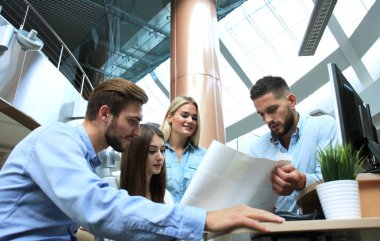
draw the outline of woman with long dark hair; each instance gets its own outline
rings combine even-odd
[[[151,124],[141,124],[141,135],[133,138],[127,150],[121,154],[120,183],[119,188],[127,190],[130,195],[136,195],[143,196],[155,202],[169,204],[173,203],[170,193],[166,191],[166,179],[165,154],[164,135],[157,127]]]

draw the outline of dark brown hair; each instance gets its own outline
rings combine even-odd
[[[290,89],[286,82],[282,77],[274,76],[265,76],[257,81],[253,86],[250,91],[250,96],[251,100],[254,100],[265,95],[269,93],[272,93],[278,98],[284,97],[286,94],[290,92]]]
[[[102,82],[96,86],[90,95],[88,101],[86,115],[86,119],[91,121],[96,119],[99,110],[101,106],[106,105],[110,108],[110,113],[117,117],[120,113],[131,101],[135,101],[139,103],[144,104],[148,102],[148,98],[144,90],[135,84],[125,79],[119,78],[112,78],[114,79],[109,79]]]
[[[150,142],[155,134],[164,140],[164,135],[157,127],[150,124],[141,124],[141,135],[133,138],[132,139],[130,144],[126,151],[121,154],[121,163],[120,188],[127,190],[130,195],[145,196],[147,192],[146,187],[147,178],[146,177],[146,163]],[[166,186],[166,172],[165,161],[160,173],[152,176],[149,187],[152,201],[160,203],[164,203],[164,198]]]

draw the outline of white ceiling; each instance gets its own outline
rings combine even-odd
[[[309,111],[328,105],[328,98],[331,94],[326,85],[318,86],[316,90],[310,90],[313,81],[317,82],[327,74],[324,70],[320,71],[319,65],[340,48],[339,52],[349,64],[353,61],[363,62],[374,81],[380,78],[379,61],[380,41],[376,41],[373,47],[364,45],[370,50],[363,57],[352,60],[352,48],[343,49],[336,37],[344,35],[347,41],[359,26],[373,4],[378,5],[375,0],[352,0],[338,1],[333,13],[338,23],[338,27],[343,31],[339,33],[329,25],[314,56],[304,57],[297,56],[299,46],[313,8],[313,0],[261,0],[249,0],[218,22],[220,40],[236,60],[252,84],[258,79],[265,75],[279,75],[285,78],[290,85],[297,85],[299,89],[305,88],[304,93],[311,96],[304,98],[298,106],[300,111]],[[254,114],[255,110],[249,97],[249,89],[229,63],[227,59],[221,53],[219,61],[222,89],[222,97],[224,120],[227,129],[237,125],[245,129],[244,134],[229,143],[239,149],[245,139],[248,144],[251,139],[265,131],[265,127],[256,126],[250,119],[249,125],[251,129],[245,127],[242,120]],[[155,79],[150,74],[144,77],[137,83],[148,93],[149,101],[144,107],[144,122],[152,122],[161,123],[169,103],[169,99],[162,89],[170,90],[170,58],[154,70]],[[12,147],[31,131],[0,112],[0,160],[5,159]],[[350,67],[344,71],[344,75],[351,80],[354,87],[361,88],[360,76],[355,69]],[[296,83],[308,81],[309,85]],[[368,38],[367,33],[361,36]],[[310,73],[314,73],[310,80]]]
[[[327,84],[328,80],[327,63],[342,61],[338,65],[344,70],[344,74],[359,91],[363,90],[363,77],[370,76],[371,81],[377,81],[380,76],[378,65],[380,58],[377,54],[380,49],[380,43],[376,42],[373,46],[357,38],[355,43],[351,43],[351,38],[359,28],[365,33],[373,27],[363,26],[362,22],[373,5],[377,5],[374,0],[352,0],[338,1],[334,9],[333,16],[334,22],[327,27],[316,52],[313,56],[297,56],[314,5],[312,0],[262,0],[249,0],[218,22],[220,41],[226,47],[248,78],[248,82],[241,79],[239,75],[222,53],[218,58],[219,62],[222,90],[222,104],[227,137],[227,141],[233,143],[232,147],[239,148],[237,143],[248,136],[248,142],[256,136],[261,134],[265,128],[260,128],[262,121],[255,117],[255,110],[249,97],[249,85],[265,75],[278,75],[284,77],[296,93],[299,100],[298,111],[303,112],[310,112],[316,109],[321,109],[327,112],[334,94]],[[169,99],[162,90],[162,86],[170,91],[170,60],[167,60],[154,70],[155,80],[151,75],[147,75],[137,83],[147,92],[150,98],[148,103],[144,108],[144,121],[161,123],[169,103]],[[357,48],[368,48],[363,56],[356,54]],[[362,62],[364,69],[352,68],[357,62]],[[229,133],[234,133],[234,137],[228,139]],[[361,34],[363,38],[369,34]],[[158,78],[160,86],[156,83]]]

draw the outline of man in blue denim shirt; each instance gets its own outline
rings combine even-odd
[[[265,230],[264,226],[258,223],[257,220],[279,222],[284,221],[276,216],[264,211],[242,206],[212,212],[193,207],[177,205],[169,206],[152,202],[142,197],[128,195],[127,191],[114,189],[94,173],[95,167],[101,164],[96,154],[110,146],[117,151],[124,151],[132,138],[140,134],[140,122],[142,118],[142,106],[148,99],[144,91],[134,83],[117,78],[105,81],[95,87],[89,98],[86,115],[83,124],[73,127],[63,123],[58,123],[38,128],[32,132],[16,146],[0,171],[0,241],[17,240],[76,240],[75,233],[80,226],[97,236],[119,240],[168,240],[173,239],[200,240],[204,230],[223,232],[238,227],[248,227]]]
[[[276,203],[276,211],[298,212],[295,198],[299,191],[311,184],[315,182],[323,179],[321,172],[320,166],[316,159],[316,154],[318,150],[323,149],[331,144],[336,146],[337,140],[337,133],[335,121],[331,116],[326,115],[315,117],[307,115],[300,115],[296,110],[296,96],[290,90],[284,79],[280,77],[266,76],[255,83],[250,92],[256,111],[268,126],[270,131],[253,142],[250,149],[250,155],[275,160],[283,159],[290,160],[291,164],[278,167],[273,170],[271,178],[274,191],[280,195]]]

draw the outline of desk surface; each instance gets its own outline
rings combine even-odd
[[[380,216],[375,218],[348,219],[334,220],[318,220],[296,221],[287,221],[281,224],[275,223],[262,223],[269,231],[273,233],[296,232],[315,231],[338,230],[363,229],[380,228]],[[261,232],[255,230],[246,228],[241,228],[233,231],[228,234],[257,234]],[[221,235],[216,233],[206,233],[205,236],[208,240]]]

